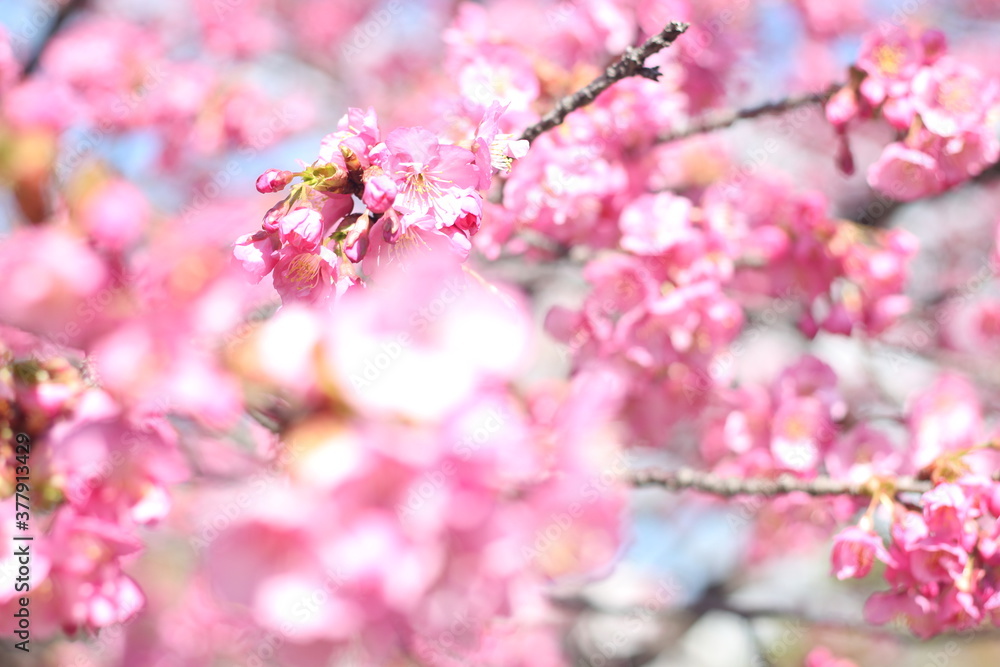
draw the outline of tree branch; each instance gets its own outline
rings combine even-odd
[[[872,496],[872,489],[866,485],[820,477],[811,480],[797,478],[790,475],[783,475],[775,479],[726,477],[686,468],[671,470],[650,468],[636,471],[626,476],[628,483],[637,487],[658,486],[671,491],[690,489],[725,497],[740,495],[775,496],[796,492],[802,492],[815,496],[837,495]],[[932,482],[908,477],[899,477],[892,482],[895,493],[924,493],[932,488]]]
[[[639,47],[629,49],[617,60],[607,68],[603,74],[583,88],[559,100],[553,109],[523,132],[520,138],[531,142],[544,132],[561,124],[569,113],[593,102],[599,94],[616,82],[624,78],[637,75],[656,81],[660,75],[658,67],[645,67],[644,62],[648,57],[671,45],[677,38],[687,30],[689,23],[671,22],[659,33],[651,37]]]
[[[42,56],[54,37],[62,28],[65,23],[72,15],[86,7],[88,0],[69,0],[66,4],[60,7],[37,48],[25,63],[22,73],[22,79],[27,79],[37,70]]]
[[[658,139],[662,144],[686,138],[691,136],[729,127],[740,120],[781,113],[796,108],[813,104],[823,104],[838,90],[843,87],[844,83],[833,83],[823,91],[793,95],[781,100],[769,102],[743,109],[711,113],[694,121],[685,128],[663,135]]]

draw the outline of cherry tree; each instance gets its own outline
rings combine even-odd
[[[484,1],[210,0],[18,0],[0,10],[0,456],[2,661],[18,665],[348,665],[505,666],[982,664],[995,651],[1000,614],[1000,453],[998,447],[1000,299],[997,295],[1000,97],[996,2],[665,0]]]

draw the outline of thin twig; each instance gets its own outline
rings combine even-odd
[[[672,470],[649,468],[632,472],[626,477],[629,483],[636,487],[657,486],[673,491],[689,489],[726,497],[741,495],[774,496],[797,492],[801,492],[815,496],[837,495],[870,496],[873,490],[867,485],[821,477],[810,479],[801,479],[787,474],[773,479],[728,477],[686,468]],[[892,482],[895,493],[924,493],[932,488],[932,482],[908,477],[899,477]]]
[[[41,57],[52,40],[71,16],[86,7],[88,0],[70,0],[66,4],[60,7],[36,49],[26,62],[22,72],[22,79],[26,79],[36,71],[40,63]]]
[[[781,113],[798,107],[824,103],[838,90],[843,87],[844,83],[833,83],[823,91],[793,95],[778,101],[768,102],[759,105],[738,110],[729,110],[710,114],[695,120],[685,128],[663,135],[658,139],[662,143],[672,142],[695,135],[729,127],[740,120]]]
[[[647,67],[643,64],[647,58],[672,44],[677,38],[687,30],[689,23],[671,22],[659,33],[651,37],[639,47],[629,49],[617,60],[607,68],[603,74],[583,88],[559,100],[553,109],[540,120],[526,129],[520,138],[530,142],[546,131],[560,125],[569,113],[590,103],[602,92],[616,82],[624,78],[637,75],[656,81],[661,74],[657,67]]]

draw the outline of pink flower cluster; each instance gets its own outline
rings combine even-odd
[[[55,35],[42,57],[38,72],[26,79],[14,82],[0,45],[0,105],[5,121],[22,132],[42,129],[67,133],[67,145],[56,160],[56,172],[62,177],[102,150],[105,138],[139,130],[152,131],[159,140],[156,152],[161,165],[171,170],[182,165],[191,169],[191,156],[208,157],[236,147],[249,155],[302,127],[308,119],[309,102],[302,99],[289,99],[281,109],[263,88],[199,60],[176,60],[169,55],[171,46],[163,33],[116,16],[94,16],[89,20],[71,24]],[[90,55],[83,61],[79,56],[82,51]]]
[[[546,330],[570,349],[577,371],[600,368],[612,371],[618,377],[617,388],[622,394],[630,423],[649,443],[667,439],[672,425],[685,418],[707,397],[703,384],[715,354],[735,338],[743,322],[742,309],[722,292],[719,282],[709,277],[724,270],[702,254],[702,243],[710,243],[711,235],[692,227],[688,244],[678,237],[669,262],[668,257],[641,257],[624,254],[609,255],[587,264],[584,275],[594,286],[579,311],[556,306],[546,316]]]
[[[792,314],[798,310],[800,330],[812,338],[820,329],[848,336],[857,328],[876,335],[895,323],[910,305],[903,293],[909,261],[916,251],[915,237],[904,230],[869,232],[848,222],[833,220],[825,212],[827,200],[818,193],[797,194],[778,181],[756,179],[733,186],[714,186],[705,193],[699,208],[690,199],[665,192],[641,195],[625,207],[618,222],[619,246],[628,253],[606,254],[588,263],[583,274],[594,286],[579,310],[557,306],[548,314],[546,329],[570,350],[576,369],[598,365],[612,368],[621,377],[629,421],[650,441],[667,437],[668,429],[683,419],[697,415],[714,389],[728,386],[741,345],[729,348],[744,327],[744,311],[725,292],[730,287],[775,299],[768,310]]]
[[[546,579],[584,573],[609,562],[617,554],[623,494],[616,479],[626,468],[603,424],[613,409],[602,377],[578,377],[570,387],[521,393],[510,384],[528,344],[529,319],[516,299],[487,289],[452,265],[431,255],[381,273],[378,289],[349,291],[338,303],[336,315],[292,303],[243,343],[244,373],[272,391],[281,391],[312,412],[283,435],[282,461],[292,484],[274,483],[257,492],[251,482],[236,490],[254,499],[244,512],[207,545],[206,573],[221,599],[236,602],[241,616],[264,634],[281,633],[283,660],[319,665],[352,646],[365,649],[369,664],[385,664],[406,647],[428,665],[478,664],[563,665],[554,633],[541,633],[526,645],[520,636],[548,628],[558,617],[541,596]]]
[[[881,156],[868,170],[868,182],[874,188],[900,201],[909,201],[942,192],[977,175],[1000,157],[1000,144],[996,136],[996,111],[1000,99],[998,82],[975,67],[948,55],[944,35],[935,29],[917,33],[900,27],[886,31],[871,32],[865,41],[851,83],[833,96],[826,107],[827,119],[834,125],[846,147],[846,132],[850,123],[879,115],[906,137],[886,146]]]
[[[924,638],[946,631],[962,631],[974,629],[984,622],[1000,625],[1000,485],[984,477],[966,476],[954,482],[943,483],[921,496],[919,512],[896,507],[887,548],[877,533],[858,527],[847,528],[835,538],[832,555],[833,573],[840,579],[863,577],[869,573],[875,561],[885,564],[885,579],[891,586],[890,590],[873,594],[865,605],[865,618],[880,625],[902,616],[914,633]]]
[[[909,308],[909,299],[903,294],[908,274],[908,264],[917,252],[917,238],[905,229],[870,230],[845,220],[832,219],[827,213],[828,204],[825,196],[818,192],[795,193],[782,181],[768,179],[745,179],[735,185],[711,187],[702,202],[705,213],[729,227],[733,244],[741,253],[734,258],[742,264],[735,276],[734,284],[744,291],[766,294],[779,299],[782,311],[789,301],[802,301],[804,308],[799,320],[799,328],[811,338],[820,330],[847,335],[858,329],[875,336],[891,327]]]
[[[684,100],[671,86],[640,78],[632,78],[620,82],[600,95],[592,105],[569,116],[559,131],[546,133],[534,141],[531,153],[515,169],[505,185],[503,204],[513,217],[513,228],[529,228],[567,246],[580,245],[596,248],[614,248],[622,237],[620,221],[630,205],[642,199],[647,207],[655,199],[650,193],[650,181],[658,165],[655,159],[633,160],[631,156],[652,152],[658,133],[670,129],[684,111]]]
[[[513,159],[525,155],[528,144],[499,131],[499,120],[505,108],[496,102],[488,108],[467,147],[442,142],[437,135],[421,127],[395,129],[382,139],[374,110],[351,109],[340,121],[339,130],[323,139],[318,160],[299,173],[269,169],[257,180],[257,189],[264,194],[284,190],[296,176],[302,181],[292,186],[290,195],[266,214],[261,232],[242,236],[235,244],[234,256],[255,282],[272,272],[275,288],[286,302],[322,303],[362,281],[362,271],[371,274],[400,254],[442,244],[464,261],[471,249],[471,239],[480,228],[483,206],[482,191],[489,189],[495,171],[506,173]],[[354,214],[359,199],[363,210]]]
[[[143,607],[145,597],[137,584],[126,572],[126,567],[142,549],[139,529],[164,519],[170,508],[168,488],[187,477],[187,468],[177,448],[177,434],[161,414],[124,410],[105,392],[91,386],[65,358],[38,359],[21,355],[29,349],[36,349],[29,339],[6,332],[4,338],[23,341],[9,348],[0,341],[0,436],[4,435],[0,453],[4,466],[0,487],[12,494],[15,475],[29,471],[33,561],[30,580],[32,629],[42,638],[60,629],[72,635],[81,630],[90,631],[129,620]],[[33,442],[26,469],[15,458],[11,433],[27,433]],[[0,593],[0,610],[9,615],[18,604],[13,586]],[[7,560],[15,550],[11,534],[2,536]],[[0,502],[13,516],[14,498],[10,497]]]
[[[837,425],[847,414],[847,405],[838,388],[836,375],[829,366],[812,356],[806,356],[782,372],[769,388],[750,385],[722,392],[716,404],[707,414],[701,452],[708,464],[718,471],[745,476],[789,473],[808,478],[816,476],[824,464],[838,473],[846,475],[862,442],[877,448],[876,459],[886,456],[892,447],[874,432],[858,432],[839,440]]]
[[[246,280],[228,265],[229,248],[215,236],[232,236],[212,230],[192,239],[180,223],[150,229],[149,205],[138,189],[118,179],[91,178],[65,205],[58,218],[17,230],[0,245],[0,266],[9,288],[0,304],[0,493],[8,505],[19,465],[13,456],[12,433],[25,433],[33,440],[30,459],[31,527],[37,554],[32,563],[31,600],[33,638],[44,639],[60,633],[90,632],[134,618],[146,599],[132,567],[142,552],[145,530],[164,521],[172,509],[176,485],[188,478],[189,464],[181,454],[183,439],[202,428],[220,441],[240,417],[243,401],[238,385],[204,343],[214,346],[240,321],[247,303]],[[17,604],[10,586],[0,601],[6,611]],[[225,214],[214,211],[211,224],[225,227]],[[150,247],[137,250],[138,241],[150,237]]]

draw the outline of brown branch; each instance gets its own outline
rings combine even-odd
[[[798,107],[824,103],[838,90],[843,87],[844,83],[833,83],[822,91],[789,96],[784,99],[738,110],[730,110],[708,114],[694,121],[685,128],[663,135],[659,138],[659,142],[666,143],[686,138],[691,136],[729,127],[740,120],[781,113]]]
[[[637,75],[656,81],[661,74],[658,67],[644,67],[644,61],[650,56],[669,46],[688,29],[689,23],[671,22],[659,33],[651,37],[639,47],[629,49],[605,70],[603,74],[583,88],[559,100],[553,109],[523,132],[520,138],[531,142],[544,132],[561,124],[569,113],[593,102],[599,94],[616,82],[624,78]]]
[[[37,70],[42,56],[50,43],[66,22],[71,16],[86,7],[88,0],[69,0],[66,4],[60,7],[42,39],[34,52],[25,63],[22,73],[22,79],[27,79]]]
[[[788,475],[783,475],[775,479],[726,477],[686,468],[671,470],[650,468],[636,471],[626,476],[628,483],[637,487],[658,486],[671,491],[690,489],[725,497],[741,495],[775,496],[796,492],[802,492],[815,496],[838,495],[871,496],[873,490],[866,485],[820,477],[812,479],[803,479]],[[908,477],[899,477],[892,482],[896,493],[924,493],[932,488],[932,482]]]

